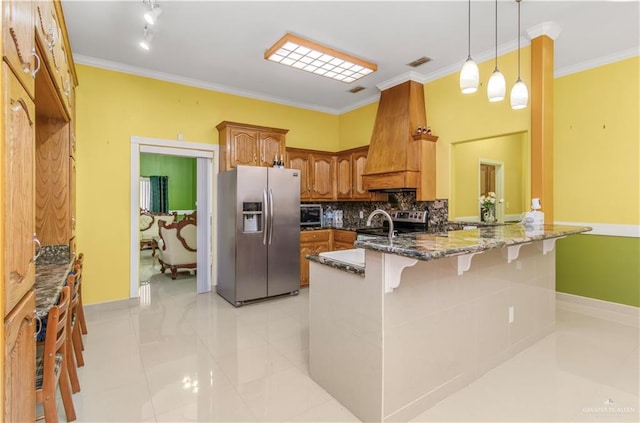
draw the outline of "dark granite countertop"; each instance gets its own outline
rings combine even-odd
[[[68,274],[72,269],[75,258],[75,255],[69,253],[68,246],[45,246],[36,263],[35,269],[36,273],[34,288],[35,292],[36,312],[36,316],[40,318],[45,318],[51,308],[57,303]]]
[[[515,224],[493,226],[480,226],[476,229],[447,231],[435,233],[420,233],[400,234],[390,245],[387,237],[377,237],[356,241],[354,247],[361,248],[398,255],[425,261],[483,251],[491,249],[560,237],[591,231],[591,227],[556,225],[546,225],[541,229],[533,231],[527,231],[523,226]]]
[[[365,267],[358,266],[351,264],[349,264],[327,257],[320,256],[316,254],[308,255],[307,254],[306,259],[335,268],[339,270],[354,274],[360,276],[364,277],[365,273]]]

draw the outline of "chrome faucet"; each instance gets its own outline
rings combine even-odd
[[[371,226],[372,220],[372,218],[376,215],[380,214],[384,216],[389,222],[389,234],[388,232],[389,243],[392,244],[392,240],[394,235],[394,225],[391,216],[385,211],[381,209],[376,209],[369,215],[366,224],[366,226]]]

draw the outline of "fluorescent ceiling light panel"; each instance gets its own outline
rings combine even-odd
[[[271,61],[348,83],[355,81],[377,70],[377,65],[305,39],[295,35],[287,33],[265,52],[264,58]]]

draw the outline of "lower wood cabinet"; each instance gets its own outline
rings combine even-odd
[[[330,228],[325,230],[302,231],[300,235],[300,285],[305,286],[309,285],[309,262],[305,257],[308,255],[329,251],[331,250],[331,232]]]
[[[353,231],[343,230],[339,230],[333,229],[333,239],[334,241],[332,250],[340,250],[353,249],[355,245],[353,245],[356,240],[357,234]]]
[[[318,254],[322,252],[338,250],[350,249],[354,248],[353,244],[356,239],[356,234],[354,231],[331,229],[322,229],[324,230],[305,231],[301,231],[300,238],[300,286],[309,286],[309,262],[306,258],[307,255]]]
[[[4,422],[33,422],[35,418],[35,349],[34,330],[35,296],[34,291],[30,290],[8,315],[4,320]]]

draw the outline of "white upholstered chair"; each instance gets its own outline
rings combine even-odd
[[[170,224],[167,224],[161,220],[158,224],[159,230],[159,238],[158,245],[159,255],[158,257],[161,267],[162,274],[166,269],[170,269],[172,279],[176,279],[177,275],[177,268],[195,269],[197,266],[197,228],[195,221],[189,219]]]
[[[152,256],[155,256],[155,250],[157,247],[157,240],[159,236],[158,227],[158,222],[163,221],[167,224],[174,223],[177,219],[177,214],[175,213],[168,214],[158,213],[153,213],[146,211],[141,211],[139,219],[140,219],[139,230],[140,228],[140,249],[151,246],[152,250]]]

